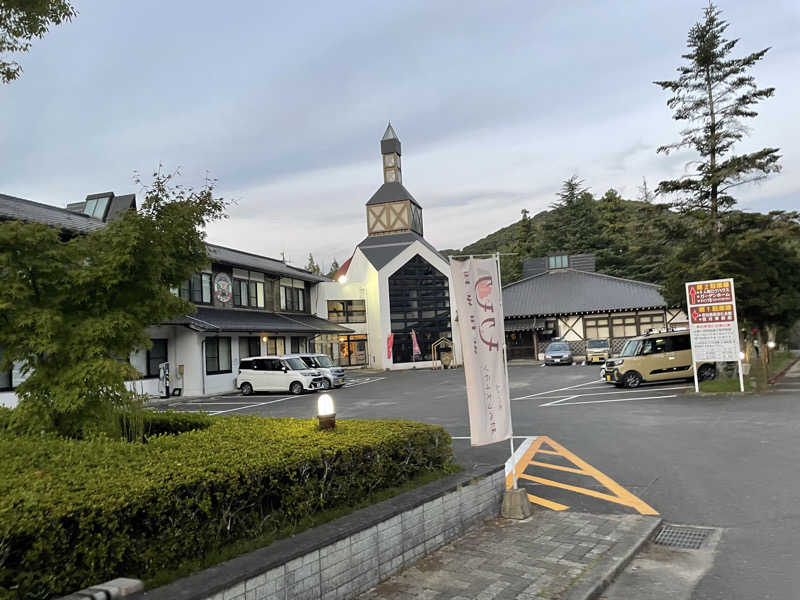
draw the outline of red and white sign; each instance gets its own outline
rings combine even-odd
[[[458,315],[458,323],[463,353],[472,445],[485,445],[509,439],[512,435],[509,394],[504,353],[504,320],[498,267],[496,259],[482,259],[470,258],[466,260],[452,260],[451,265],[451,279],[454,290],[454,300]]]
[[[687,283],[686,289],[693,360],[697,362],[738,361],[740,350],[733,278]]]
[[[392,359],[392,354],[394,339],[394,333],[390,333],[387,338],[387,359]]]
[[[417,338],[414,330],[412,328],[411,332],[412,348],[412,352],[414,356],[421,355],[421,353]]]

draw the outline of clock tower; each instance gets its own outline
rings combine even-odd
[[[402,184],[401,157],[401,144],[390,122],[383,136],[380,140],[384,183],[367,203],[367,218],[368,232],[369,236],[403,233],[414,233],[423,236],[422,208]]]

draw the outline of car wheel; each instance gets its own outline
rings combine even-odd
[[[641,375],[634,371],[628,371],[623,377],[623,382],[625,387],[630,388],[635,388],[639,387],[642,382],[642,378]]]
[[[712,380],[716,378],[716,369],[715,365],[708,364],[704,364],[699,368],[698,373],[698,380],[701,381]]]
[[[289,392],[294,395],[299,395],[303,393],[303,386],[301,382],[297,381],[295,381],[290,385]]]
[[[248,396],[252,394],[253,393],[253,389],[251,384],[249,383],[243,383],[240,387],[241,392],[244,396]]]
[[[330,380],[326,378],[321,382],[321,387],[323,390],[327,390],[331,389],[332,385]]]

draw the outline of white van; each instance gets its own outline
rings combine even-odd
[[[236,387],[246,396],[251,394],[255,391],[275,391],[288,392],[295,395],[300,394],[307,390],[316,390],[322,388],[325,379],[318,370],[310,369],[298,356],[264,356],[244,358],[240,361],[239,372],[236,381]]]
[[[345,372],[343,368],[336,365],[328,355],[320,353],[303,353],[298,355],[309,367],[320,371],[325,380],[323,383],[323,389],[329,389],[332,387],[339,388],[344,385],[345,376]]]

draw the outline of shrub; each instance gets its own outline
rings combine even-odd
[[[106,439],[80,440],[19,437],[0,441],[0,550],[6,549],[5,560],[0,552],[0,590],[10,597],[41,596],[66,593],[118,576],[144,577],[233,541],[258,536],[298,522],[303,516],[331,508],[354,505],[375,490],[403,484],[417,475],[446,468],[453,461],[449,435],[440,427],[405,421],[340,421],[333,431],[318,431],[316,421],[251,417],[212,419],[212,426],[174,436],[151,437],[146,445]]]

